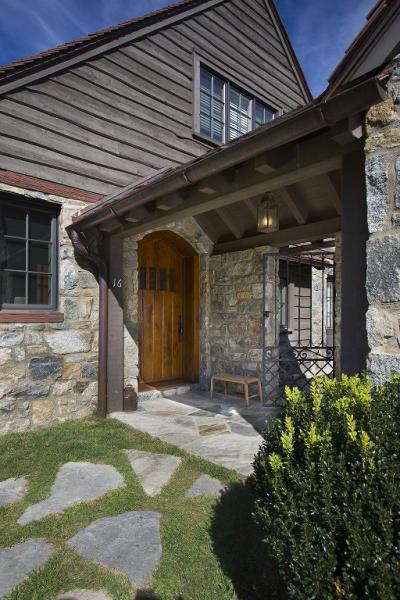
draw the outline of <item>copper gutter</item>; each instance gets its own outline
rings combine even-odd
[[[98,400],[97,415],[102,418],[106,417],[107,411],[107,358],[108,336],[108,265],[100,256],[90,251],[85,243],[84,238],[80,233],[72,229],[68,229],[68,234],[77,253],[97,266],[99,279],[99,333],[98,366]]]

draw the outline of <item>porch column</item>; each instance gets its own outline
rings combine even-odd
[[[109,241],[108,254],[109,267],[108,308],[108,349],[107,372],[107,412],[123,411],[123,374],[124,358],[123,353],[124,349],[123,320],[123,273],[122,256],[123,240],[111,237]]]
[[[341,315],[341,333],[340,372],[349,375],[362,372],[366,367],[366,360],[368,349],[366,326],[366,312],[368,307],[366,289],[366,243],[368,235],[366,197],[364,165],[365,161],[363,152],[360,150],[348,155],[343,158],[342,173],[342,217],[341,221],[342,245],[342,256]]]

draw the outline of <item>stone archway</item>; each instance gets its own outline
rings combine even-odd
[[[199,257],[199,367],[198,380],[201,386],[206,386],[210,368],[209,364],[210,358],[208,327],[210,308],[209,270],[209,259],[213,248],[213,244],[193,218],[188,218],[175,223],[171,223],[167,226],[151,229],[144,233],[124,239],[123,258],[123,280],[124,284],[123,293],[124,319],[124,378],[125,384],[131,384],[138,390],[139,364],[139,325],[137,317],[138,313],[138,244],[144,237],[155,232],[166,231],[173,232],[185,240]]]

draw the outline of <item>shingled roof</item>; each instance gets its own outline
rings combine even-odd
[[[32,67],[39,67],[65,59],[75,55],[85,50],[91,49],[124,35],[141,29],[148,25],[156,24],[169,17],[177,16],[186,10],[190,8],[205,4],[205,0],[180,0],[182,1],[170,4],[165,7],[135,18],[78,38],[49,49],[40,53],[0,66],[0,82],[12,75],[18,76],[23,72]]]

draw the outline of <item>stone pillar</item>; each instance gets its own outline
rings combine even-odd
[[[369,353],[367,366],[369,375],[376,383],[388,380],[391,371],[400,372],[400,332],[399,328],[400,316],[400,56],[399,54],[388,84],[389,96],[387,100],[370,109],[367,115],[366,168],[368,223],[369,238],[367,244],[367,270],[366,287],[368,299],[367,326]]]

